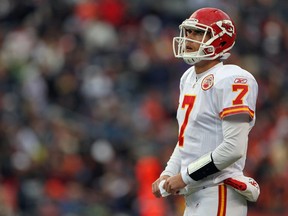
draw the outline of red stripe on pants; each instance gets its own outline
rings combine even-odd
[[[217,216],[226,216],[226,212],[227,196],[227,189],[226,185],[222,184],[218,186],[218,211]]]

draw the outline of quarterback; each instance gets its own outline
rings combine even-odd
[[[185,216],[247,216],[247,201],[256,201],[260,193],[259,184],[252,178],[244,176],[243,172],[245,164],[249,132],[255,123],[255,109],[258,91],[258,86],[254,77],[247,71],[235,65],[226,65],[222,62],[230,56],[229,52],[235,44],[236,34],[236,28],[231,18],[222,10],[215,8],[203,8],[196,11],[180,25],[180,36],[173,39],[173,50],[176,58],[181,58],[191,66],[182,76],[180,82],[180,92],[177,116],[179,127],[178,141],[165,169],[157,180],[152,184],[152,192],[157,197],[180,194],[184,196],[186,201]]]

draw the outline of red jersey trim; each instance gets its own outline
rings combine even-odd
[[[248,114],[251,119],[253,119],[255,114],[256,113],[247,106],[234,106],[232,107],[224,108],[219,114],[220,118],[223,119],[224,117],[236,114],[241,114],[243,113]]]

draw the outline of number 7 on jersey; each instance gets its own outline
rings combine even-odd
[[[184,134],[186,127],[187,126],[190,114],[194,106],[195,101],[196,97],[195,95],[185,95],[182,103],[181,108],[184,109],[187,107],[189,107],[186,110],[184,120],[180,128],[180,130],[178,138],[178,142],[180,147],[182,147],[184,144]]]

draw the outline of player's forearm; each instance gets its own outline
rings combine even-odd
[[[220,170],[222,170],[231,165],[235,162],[241,158],[246,155],[247,146],[249,130],[249,124],[248,122],[244,122],[230,121],[224,120],[223,123],[223,131],[224,139],[222,143],[212,152],[212,156],[215,166]]]
[[[218,172],[224,169],[232,164],[238,160],[246,154],[247,146],[247,142],[249,130],[249,123],[244,119],[243,121],[233,120],[223,120],[223,134],[224,138],[222,143],[213,151],[201,157],[197,160],[188,165],[187,172],[183,172],[181,173],[183,181],[187,184],[200,180],[208,176]]]
[[[178,142],[175,148],[166,166],[164,171],[161,174],[161,176],[166,175],[173,176],[179,173],[180,171],[181,161],[181,157],[178,146]]]

